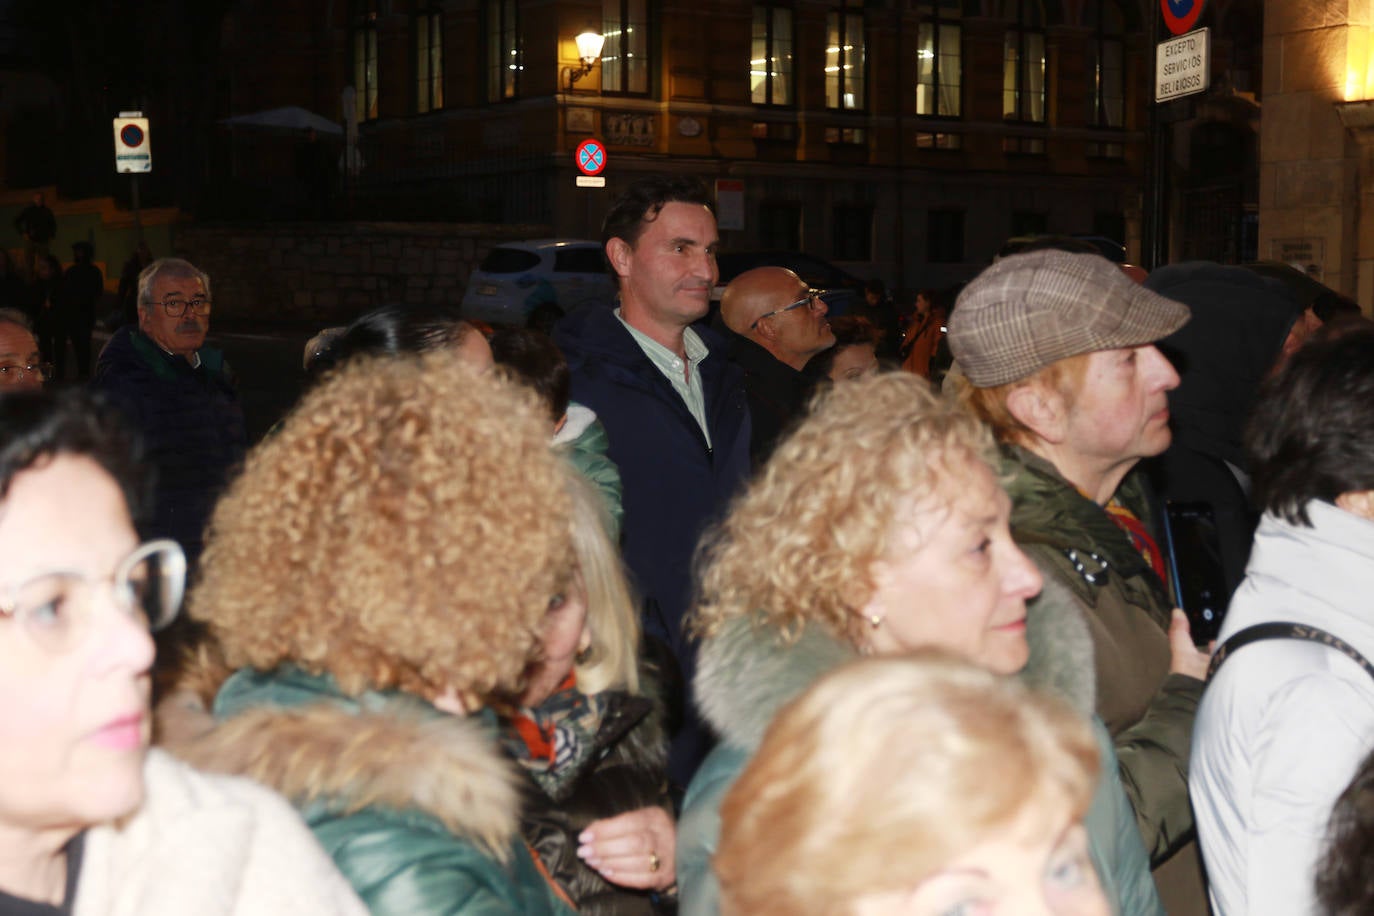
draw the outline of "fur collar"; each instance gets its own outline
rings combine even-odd
[[[446,715],[422,715],[409,703],[392,700],[352,709],[328,701],[286,708],[267,704],[248,708],[170,750],[199,769],[249,777],[281,793],[300,807],[317,800],[348,814],[372,807],[419,811],[438,819],[452,834],[477,844],[493,856],[505,859],[518,829],[519,801],[516,775],[479,722]]]
[[[694,686],[701,714],[726,744],[753,753],[775,714],[828,672],[859,657],[857,651],[816,625],[804,628],[794,643],[785,643],[778,631],[746,617],[728,622],[719,633],[701,644]],[[1043,593],[1029,604],[1027,636],[1032,656],[1020,676],[1028,685],[1059,695],[1086,716],[1092,716],[1095,704],[1095,677],[1093,647],[1089,630],[1070,594],[1046,574]]]

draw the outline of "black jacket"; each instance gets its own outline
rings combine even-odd
[[[676,909],[669,903],[659,903],[655,894],[614,886],[577,858],[578,834],[594,821],[657,805],[672,813],[666,778],[667,747],[658,708],[646,697],[613,692],[595,740],[595,747],[564,797],[554,799],[531,780],[526,780],[521,829],[527,842],[578,906],[578,912],[598,916],[646,916]]]
[[[1168,502],[1207,503],[1213,510],[1228,597],[1242,579],[1258,519],[1248,495],[1248,466],[1241,439],[1260,385],[1275,364],[1289,331],[1303,309],[1283,283],[1242,269],[1202,261],[1166,266],[1151,274],[1144,285],[1191,308],[1192,319],[1157,346],[1176,366],[1181,384],[1168,394],[1173,440],[1167,452],[1142,464],[1156,492]]]
[[[142,332],[127,325],[117,330],[100,356],[91,386],[109,396],[124,412],[142,436],[148,458],[157,469],[152,520],[139,532],[145,537],[171,537],[179,542],[192,562],[198,557],[202,546],[202,530],[232,470],[242,460],[247,446],[244,417],[232,376],[219,350],[201,348],[201,368],[193,369],[185,359],[167,354]]]
[[[810,396],[814,389],[814,382],[804,374],[779,361],[763,347],[740,335],[731,334],[728,353],[730,361],[741,369],[749,406],[752,433],[750,448],[753,466],[758,467],[767,459],[778,439],[805,411]]]

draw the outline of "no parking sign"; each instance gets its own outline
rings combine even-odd
[[[151,157],[148,119],[141,116],[141,112],[124,112],[113,120],[114,131],[116,173],[146,173],[151,171]]]
[[[574,159],[577,168],[580,173],[576,178],[576,187],[605,187],[605,178],[601,174],[607,165],[607,153],[604,145],[599,139],[591,138],[581,142],[575,150]]]
[[[1207,0],[1159,0],[1165,23],[1172,34],[1181,35],[1193,29],[1206,6]]]

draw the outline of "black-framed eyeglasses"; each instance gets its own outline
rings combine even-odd
[[[814,310],[816,305],[828,291],[823,289],[808,289],[803,297],[784,307],[770,311],[758,316],[750,326],[750,330],[755,329],[760,321],[766,318],[788,312],[805,306]]]
[[[53,367],[51,363],[41,362],[35,364],[21,365],[0,365],[0,387],[8,387],[22,383],[27,376],[36,373],[42,381],[52,377]]]
[[[163,299],[161,305],[168,316],[174,318],[182,317],[189,308],[195,315],[206,316],[211,313],[212,302],[211,297],[200,295],[185,299],[179,296],[172,295]]]
[[[59,654],[74,649],[88,632],[94,600],[94,589],[102,585],[111,588],[117,604],[123,612],[134,615],[154,633],[174,621],[180,607],[185,587],[186,561],[183,551],[174,540],[160,539],[142,544],[122,561],[111,576],[92,578],[71,570],[53,570],[33,576],[19,583],[0,590],[0,616],[13,620],[38,647],[50,653]]]

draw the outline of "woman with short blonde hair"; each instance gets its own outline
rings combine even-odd
[[[857,661],[825,677],[776,717],[756,754],[723,802],[721,843],[713,865],[720,879],[723,916],[947,912],[969,899],[1000,907],[997,912],[1108,913],[1090,864],[1081,820],[1091,800],[1099,762],[1089,725],[1064,704],[940,653],[927,651],[915,656]],[[961,880],[955,869],[970,858],[984,871],[976,886]],[[984,851],[984,843],[1018,843],[1015,850]]]
[[[1095,681],[1090,639],[1082,619],[1059,593],[1040,598],[1031,619],[1026,603],[1041,591],[1041,575],[1011,539],[1010,502],[994,473],[992,436],[975,418],[910,373],[888,373],[848,380],[817,396],[807,417],[778,445],[767,464],[700,549],[700,597],[693,624],[702,639],[694,685],[698,709],[721,740],[690,783],[679,824],[678,869],[684,916],[713,913],[716,893],[708,865],[719,830],[719,804],[778,710],[830,671],[861,655],[890,656],[928,648],[943,649],[992,672],[1052,685],[1073,701],[1086,720],[1091,714]],[[1124,914],[1160,913],[1135,821],[1116,778],[1105,781],[1089,822],[1093,853],[1107,894]],[[1102,731],[1098,738],[1105,772],[1117,771],[1110,745]]]

